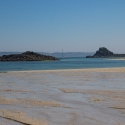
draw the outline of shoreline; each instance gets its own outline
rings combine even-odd
[[[16,71],[4,71],[9,73],[14,72],[66,72],[75,71],[79,71],[83,72],[81,71],[85,72],[83,71],[94,72],[125,72],[125,67],[111,67],[107,68],[89,68],[75,69],[61,69],[47,70],[30,70]],[[0,72],[3,73],[5,72]]]
[[[107,60],[125,60],[125,58],[110,58]]]

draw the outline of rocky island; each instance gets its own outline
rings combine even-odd
[[[27,51],[21,54],[18,54],[4,55],[0,57],[0,61],[38,61],[53,60],[59,60],[56,58],[51,56],[43,55],[33,52],[29,51]]]
[[[125,57],[125,54],[115,54],[107,49],[108,48],[102,47],[101,48],[100,47],[98,51],[96,51],[96,53],[92,56],[86,56],[86,58],[114,58]]]

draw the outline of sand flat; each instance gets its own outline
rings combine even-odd
[[[13,125],[27,124],[32,125],[106,125],[104,124],[111,125],[125,125],[125,68],[121,67],[119,68],[104,68],[82,69],[56,70],[22,71],[17,71],[2,73],[0,73],[0,124],[5,125],[9,123]]]

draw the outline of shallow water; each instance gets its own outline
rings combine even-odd
[[[31,70],[52,70],[57,69],[55,70],[60,69],[73,69],[90,68],[98,68],[115,67],[125,67],[125,60],[114,60],[103,58],[104,59],[92,58],[86,58],[82,57],[84,58],[67,58],[61,59],[58,61],[32,61],[24,62],[26,61],[22,62],[0,62],[0,72],[9,71],[14,71]]]

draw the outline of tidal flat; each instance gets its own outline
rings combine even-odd
[[[125,125],[125,68],[102,68],[84,69],[50,70],[14,71],[0,73],[0,125]]]

